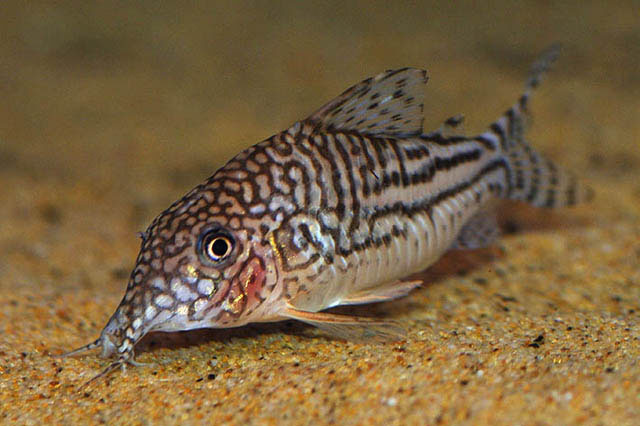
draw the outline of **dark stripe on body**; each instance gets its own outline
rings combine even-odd
[[[357,191],[352,161],[346,149],[339,137],[334,137],[333,140],[346,168],[346,173],[348,180],[351,198],[351,221],[349,229],[351,234],[359,226],[360,206],[360,198]],[[346,135],[343,135],[344,139],[351,141]]]

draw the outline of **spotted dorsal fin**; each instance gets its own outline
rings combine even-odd
[[[311,115],[308,120],[320,125],[322,129],[330,130],[353,131],[364,134],[398,136],[407,136],[418,135],[422,134],[423,116],[424,86],[428,79],[426,71],[412,68],[404,68],[395,70],[390,70],[361,82],[350,88]]]

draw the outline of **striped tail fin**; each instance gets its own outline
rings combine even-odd
[[[479,136],[486,140],[499,141],[500,147],[510,167],[510,173],[507,192],[503,195],[506,198],[527,202],[535,206],[551,208],[570,206],[592,198],[592,191],[580,184],[572,174],[563,170],[534,150],[525,140],[524,135],[528,113],[527,109],[530,96],[559,54],[559,45],[553,45],[543,53],[533,65],[523,93],[518,102],[496,121],[491,124],[487,132]]]

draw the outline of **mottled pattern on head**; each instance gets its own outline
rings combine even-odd
[[[150,330],[180,330],[202,327],[224,327],[240,325],[249,322],[264,301],[271,298],[277,279],[273,242],[269,235],[286,216],[296,211],[293,202],[294,183],[280,171],[279,178],[272,160],[273,155],[287,155],[280,143],[280,138],[292,138],[289,134],[276,136],[239,154],[204,183],[198,186],[158,216],[142,235],[142,245],[123,300],[105,331],[118,347],[129,345],[121,339],[135,341]],[[217,262],[208,257],[203,242],[207,235],[219,235],[227,237],[231,247],[229,255]]]

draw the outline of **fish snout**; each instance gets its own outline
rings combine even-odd
[[[101,348],[102,348],[101,355],[102,358],[108,358],[112,356],[117,350],[117,346],[115,342],[114,336],[104,331],[101,335],[99,340]]]

